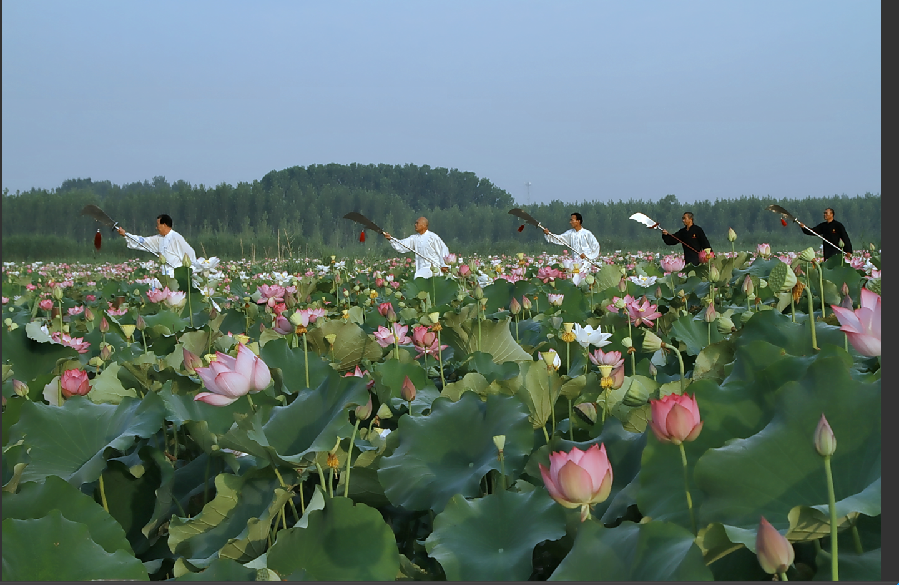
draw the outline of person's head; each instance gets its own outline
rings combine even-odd
[[[571,214],[570,225],[576,230],[581,229],[582,223],[582,215],[576,212]]]
[[[825,221],[830,222],[834,219],[834,210],[831,208],[826,208],[824,211],[824,217]]]
[[[417,219],[415,223],[415,229],[416,233],[421,234],[425,233],[428,229],[429,225],[429,221],[426,217],[422,216]]]
[[[685,226],[689,228],[689,227],[693,225],[693,213],[689,211],[687,211],[683,213],[682,220]]]
[[[156,227],[158,232],[163,236],[167,235],[172,228],[172,218],[167,214],[160,214],[156,219]]]

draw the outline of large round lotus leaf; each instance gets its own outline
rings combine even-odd
[[[420,293],[424,292],[428,293],[430,301],[430,306],[434,307],[447,304],[454,300],[459,292],[459,287],[456,281],[452,279],[444,277],[439,277],[435,278],[418,278],[406,280],[402,292],[406,299],[416,299]],[[436,298],[434,298],[434,291],[436,287]]]
[[[478,318],[462,319],[449,314],[445,318],[447,325],[442,331],[442,342],[453,347],[457,356],[461,359],[465,356],[478,351],[490,354],[496,363],[529,361],[533,358],[517,343],[510,329],[511,320],[507,318],[500,321],[482,320],[479,325]]]
[[[122,384],[118,377],[118,372],[122,367],[118,364],[113,362],[106,367],[99,376],[92,379],[90,383],[91,389],[87,397],[93,402],[98,403],[119,404],[124,397],[136,398],[137,394],[136,390],[132,388],[126,389]]]
[[[234,413],[240,412],[247,407],[246,401],[238,400],[229,405],[221,406],[213,406],[201,401],[194,400],[196,393],[192,392],[188,394],[173,394],[171,387],[167,387],[157,392],[164,402],[166,413],[166,420],[170,421],[179,427],[189,421],[206,422],[209,431],[219,434],[225,433],[234,423]]]
[[[554,581],[711,581],[712,573],[704,562],[699,548],[695,546],[692,534],[683,528],[672,524],[654,521],[644,524],[625,522],[613,529],[607,529],[596,521],[583,523],[579,528],[573,548],[549,578]]]
[[[123,528],[136,553],[142,555],[151,544],[142,532],[142,528],[151,522],[156,502],[156,492],[161,483],[159,468],[154,465],[136,478],[121,461],[109,461],[107,469],[103,473],[104,487],[110,514]],[[98,500],[100,499],[99,486],[95,491]]]
[[[307,528],[292,528],[278,532],[277,539],[267,554],[267,566],[283,579],[304,568],[308,579],[320,581],[377,581],[396,580],[400,565],[395,536],[378,511],[363,504],[354,504],[349,498],[335,497],[327,500],[324,509],[309,512]]]
[[[417,390],[432,384],[421,365],[417,362],[411,362],[405,363],[395,359],[390,359],[384,362],[376,364],[372,367],[373,375],[376,382],[375,390],[381,403],[387,403],[392,398],[401,398],[401,391],[405,378],[408,377]]]
[[[2,339],[2,356],[4,364],[11,364],[15,373],[15,378],[27,383],[33,380],[38,376],[52,370],[60,358],[76,358],[79,354],[73,348],[49,342],[49,336],[41,332],[39,323],[33,321],[34,325],[29,324],[11,331],[4,326],[0,335]],[[48,341],[41,343],[31,338],[26,332],[35,329],[42,338],[46,337]]]
[[[751,319],[742,328],[738,337],[738,344],[756,340],[763,340],[781,348],[787,353],[794,355],[814,355],[818,352],[812,349],[810,323],[807,319],[802,322],[793,323],[790,317],[772,310],[755,313]],[[815,324],[818,347],[828,344],[843,348],[844,342],[844,333],[837,327],[818,322]]]
[[[671,337],[684,343],[687,347],[687,353],[690,355],[697,355],[706,347],[710,345],[709,340],[711,334],[711,343],[716,343],[726,338],[718,331],[714,322],[710,324],[701,319],[697,319],[690,314],[681,316],[678,320],[673,323],[670,333]]]
[[[533,447],[533,432],[525,406],[515,397],[490,395],[484,403],[474,392],[464,392],[457,402],[441,397],[433,402],[431,415],[424,417],[400,417],[398,425],[399,444],[391,456],[381,459],[378,476],[388,498],[393,504],[412,510],[433,510],[439,513],[452,495],[478,496],[481,478],[492,469],[499,470],[500,464],[492,437],[505,434],[505,473],[512,482],[521,471]]]
[[[813,446],[813,435],[823,412],[837,437],[837,448],[832,460],[838,518],[856,511],[873,517],[880,513],[880,476],[881,454],[880,429],[880,382],[862,383],[851,378],[844,359],[840,357],[821,357],[809,366],[806,375],[796,382],[789,382],[778,391],[774,417],[763,430],[745,439],[737,439],[704,454],[695,466],[695,482],[708,495],[700,510],[701,523],[718,522],[728,526],[754,531],[762,514],[778,529],[789,528],[788,515],[795,506],[809,506],[826,513],[828,497],[822,459]],[[730,535],[753,549],[754,543],[745,533],[741,537],[731,530]]]
[[[856,553],[850,548],[841,547],[838,551],[838,575],[840,581],[881,581],[882,577],[881,548],[864,552],[860,555]],[[818,569],[814,577],[813,581],[833,581],[831,569],[832,565],[831,556],[828,551],[822,550],[817,553],[816,562]]]
[[[382,348],[357,324],[340,320],[330,320],[311,330],[307,335],[307,343],[310,349],[326,357],[337,364],[336,369],[340,371],[351,370],[363,360],[379,360],[382,355]],[[331,334],[336,335],[333,347],[324,337]]]
[[[142,563],[128,551],[121,549],[111,553],[92,540],[88,527],[84,524],[65,519],[59,510],[51,510],[45,517],[34,519],[5,519],[2,524],[2,575],[4,581],[86,581],[99,579],[118,580],[148,580],[147,572]]]
[[[257,580],[257,575],[260,570],[246,567],[232,559],[215,559],[206,569],[198,573],[187,573],[174,579],[176,581],[239,581],[248,582]]]
[[[121,526],[101,506],[88,496],[58,477],[51,476],[46,478],[46,482],[40,485],[32,482],[23,484],[16,494],[4,492],[2,496],[2,512],[4,520],[11,518],[23,520],[44,517],[49,510],[57,509],[68,520],[86,525],[91,539],[111,554],[120,548],[131,554],[132,549]]]
[[[21,439],[30,451],[31,462],[23,472],[22,481],[40,481],[51,475],[56,475],[77,486],[97,479],[106,465],[103,453],[108,446],[123,452],[134,444],[136,437],[146,438],[155,434],[162,426],[164,411],[163,403],[155,393],[150,393],[142,401],[126,398],[118,406],[94,404],[84,397],[73,397],[65,401],[63,407],[48,406],[31,402],[23,406],[19,421],[10,431],[10,441],[14,443]]]
[[[542,541],[560,539],[565,533],[565,510],[552,500],[544,490],[535,490],[528,493],[500,491],[483,498],[468,500],[460,495],[454,496],[448,503],[444,511],[435,518],[433,531],[425,543],[428,554],[440,563],[449,581],[524,581],[529,579],[533,569],[533,548]]]
[[[353,429],[349,424],[348,409],[366,403],[368,399],[365,379],[357,377],[342,377],[332,370],[316,389],[301,392],[289,406],[272,408],[270,419],[263,424],[259,413],[242,418],[219,441],[220,445],[266,459],[274,457],[289,465],[298,465],[306,453],[331,450],[339,437],[349,437]]]
[[[260,356],[270,368],[277,368],[281,370],[281,380],[288,391],[292,393],[306,388],[306,360],[308,357],[310,387],[316,388],[332,369],[310,346],[307,356],[304,352],[301,339],[298,348],[293,348],[288,345],[287,340],[282,338],[268,342],[260,349]]]

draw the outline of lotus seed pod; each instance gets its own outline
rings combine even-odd
[[[647,352],[654,353],[663,347],[664,343],[657,335],[650,330],[647,330],[642,344],[642,349]]]
[[[497,435],[493,437],[493,441],[498,451],[501,453],[503,452],[506,436],[504,435]]]
[[[809,247],[800,252],[799,256],[803,261],[810,262],[814,260],[816,256],[813,247]]]
[[[387,419],[392,418],[392,412],[389,407],[386,403],[382,403],[379,408],[377,412],[377,417],[382,420],[386,420]]]

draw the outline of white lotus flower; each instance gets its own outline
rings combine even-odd
[[[647,288],[655,284],[658,278],[654,276],[632,276],[627,279],[643,288]]]
[[[586,348],[590,345],[600,348],[610,343],[611,333],[603,333],[600,326],[595,330],[589,325],[582,327],[578,324],[574,324],[574,331],[577,341],[582,347]]]

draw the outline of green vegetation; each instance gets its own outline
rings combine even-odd
[[[630,200],[607,203],[593,202],[520,205],[507,192],[471,172],[417,165],[349,165],[329,164],[272,171],[256,182],[208,187],[179,180],[169,184],[164,177],[119,186],[106,181],[94,182],[90,178],[67,180],[56,190],[34,189],[13,194],[4,189],[2,207],[3,260],[115,260],[134,256],[115,235],[103,227],[104,245],[95,253],[92,243],[98,223],[78,215],[85,204],[95,203],[130,231],[151,236],[155,217],[162,212],[172,215],[176,229],[190,241],[199,255],[226,258],[310,255],[373,256],[393,255],[392,249],[369,232],[366,244],[359,243],[360,226],[341,217],[349,211],[360,211],[390,233],[404,237],[411,232],[415,218],[425,214],[452,251],[462,254],[532,252],[547,248],[541,234],[531,226],[517,233],[520,222],[506,212],[519,205],[557,233],[567,229],[569,213],[578,210],[605,250],[631,249],[680,251],[663,245],[658,231],[650,231],[627,217],[640,210],[672,231],[681,228],[680,213],[691,209],[717,251],[730,251],[726,230],[731,227],[738,233],[737,248],[750,249],[760,242],[769,242],[775,250],[819,245],[816,239],[803,236],[796,226],[781,227],[778,217],[764,209],[770,203],[779,203],[808,224],[818,224],[825,207],[834,207],[837,219],[846,225],[856,249],[873,242],[879,248],[881,227],[880,194],[780,200],[753,196],[682,205],[672,193],[657,201]]]

